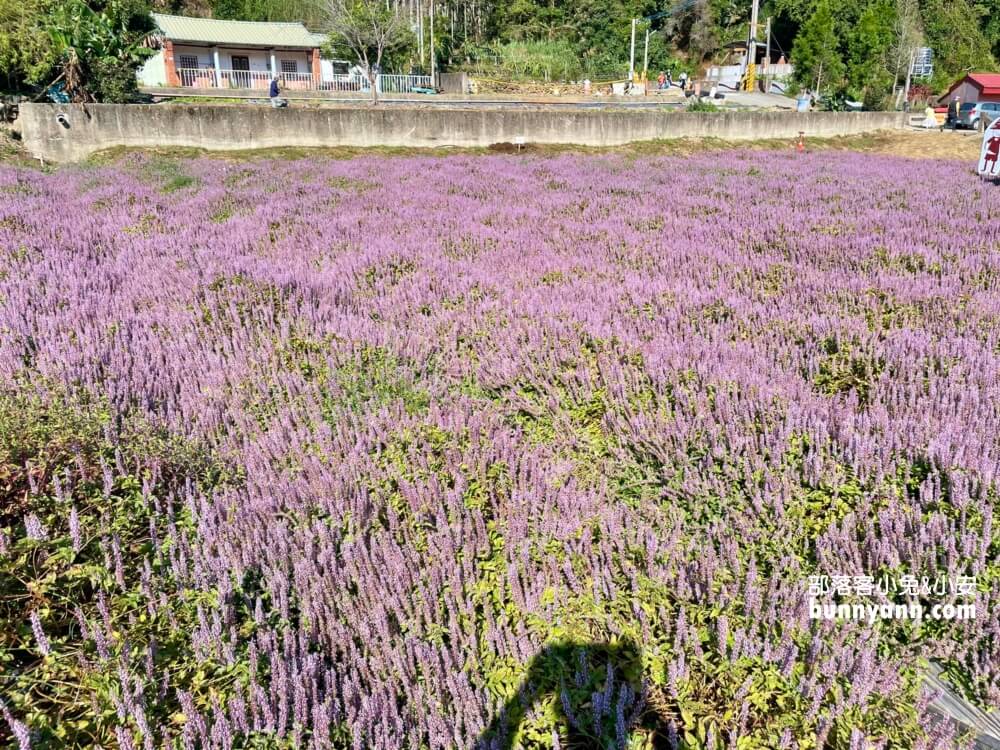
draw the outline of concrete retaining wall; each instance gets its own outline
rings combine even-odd
[[[711,137],[734,140],[745,139],[794,138],[801,130],[809,137],[837,136],[905,127],[904,113],[811,113],[755,112],[691,113],[659,110],[589,109],[488,109],[422,108],[403,106],[273,109],[267,106],[171,105],[84,105],[25,104],[21,107],[17,125],[30,154],[53,161],[74,161],[100,150],[116,146],[143,147],[171,146],[226,150],[280,147],[378,146],[411,147],[455,146],[480,147],[522,139],[529,143],[610,146],[645,140],[687,137]]]

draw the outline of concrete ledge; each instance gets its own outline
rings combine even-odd
[[[213,150],[237,150],[276,147],[441,147],[481,147],[522,139],[527,143],[568,144],[598,147],[621,145],[639,141],[686,137],[709,137],[732,140],[782,138],[795,138],[801,130],[808,137],[826,137],[905,128],[906,113],[824,113],[748,112],[695,113],[654,110],[601,110],[528,108],[522,109],[439,109],[408,107],[273,108],[200,105],[80,105],[24,104],[19,113],[18,126],[26,148],[35,157],[60,162],[76,161],[97,151],[113,147],[192,147]]]

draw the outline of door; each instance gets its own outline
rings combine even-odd
[[[250,62],[248,56],[231,55],[231,85],[238,88],[251,88]]]

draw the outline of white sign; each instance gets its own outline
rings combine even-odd
[[[918,48],[914,51],[913,60],[911,71],[915,77],[929,77],[933,75],[933,52],[931,48],[923,47]]]
[[[984,133],[977,171],[981,177],[990,178],[1000,177],[1000,117],[997,117],[989,126]]]

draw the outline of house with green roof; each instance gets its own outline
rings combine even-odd
[[[147,87],[170,87],[267,89],[273,75],[281,79],[283,88],[294,89],[341,88],[349,68],[347,62],[322,59],[320,50],[326,39],[324,35],[311,32],[301,23],[230,21],[153,13],[157,31],[154,37],[159,48],[157,54],[148,60],[138,74],[141,85]]]

